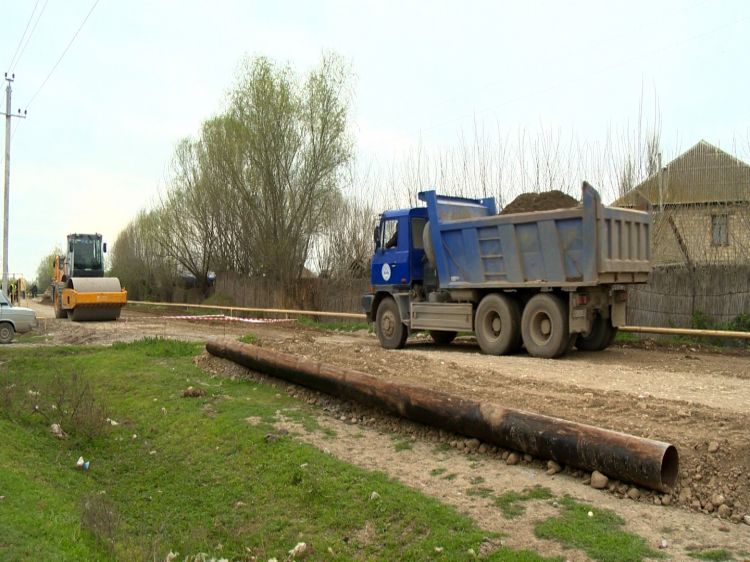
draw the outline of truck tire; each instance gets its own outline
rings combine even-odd
[[[11,342],[13,338],[15,333],[14,328],[12,324],[8,322],[2,322],[0,325],[0,344],[7,344]]]
[[[576,347],[582,351],[601,351],[607,348],[612,342],[617,331],[617,328],[613,327],[609,319],[606,319],[597,313],[593,320],[590,333],[586,335],[580,333],[576,339]]]
[[[529,354],[536,357],[549,358],[559,357],[567,351],[571,342],[571,337],[569,330],[568,310],[564,302],[558,297],[549,293],[540,293],[530,299],[524,309],[521,322],[523,342]]]
[[[406,327],[401,320],[399,310],[397,305],[393,298],[387,296],[380,304],[377,309],[376,318],[376,333],[382,347],[389,349],[400,349],[404,347],[408,333]]]
[[[63,309],[61,300],[63,296],[57,291],[53,291],[53,305],[55,314],[55,318],[60,319],[67,318],[67,310]]]
[[[516,352],[520,348],[521,340],[520,321],[521,317],[519,305],[515,300],[503,294],[492,293],[485,296],[480,302],[475,314],[475,334],[482,352],[489,355],[501,355]]]
[[[436,344],[441,345],[448,345],[454,340],[457,335],[457,331],[448,331],[430,330],[429,332],[432,339]]]

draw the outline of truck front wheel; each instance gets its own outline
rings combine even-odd
[[[55,316],[55,318],[60,319],[67,318],[67,312],[62,306],[62,295],[60,291],[55,290],[53,293],[53,301]]]
[[[597,313],[593,320],[590,333],[586,335],[580,334],[577,336],[575,345],[579,350],[586,351],[601,351],[605,349],[612,343],[617,332],[617,328],[613,327],[609,319],[606,319]]]
[[[571,342],[571,337],[569,333],[568,311],[562,300],[553,294],[547,293],[540,293],[531,298],[524,308],[522,319],[522,330],[523,342],[529,354],[536,357],[551,358],[558,357],[567,351]]]
[[[492,293],[484,297],[477,308],[475,316],[475,334],[480,347],[485,354],[492,355],[501,355],[516,352],[520,347],[521,342],[520,323],[520,310],[516,301],[503,294]]]
[[[400,349],[404,347],[408,335],[406,326],[402,323],[397,305],[393,298],[388,297],[383,300],[377,308],[376,319],[376,332],[381,346],[387,349]]]

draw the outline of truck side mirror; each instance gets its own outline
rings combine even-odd
[[[375,226],[373,235],[375,247],[377,249],[381,248],[380,247],[381,230],[380,225],[376,225],[378,226]]]
[[[107,253],[107,243],[105,243],[107,242],[103,243],[103,253]]]

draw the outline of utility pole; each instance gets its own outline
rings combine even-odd
[[[10,170],[10,152],[11,130],[11,118],[16,117],[25,118],[26,110],[22,115],[20,108],[16,114],[13,114],[11,108],[11,99],[12,89],[11,85],[15,77],[14,73],[9,77],[7,71],[4,78],[7,82],[6,93],[6,111],[1,114],[6,116],[5,142],[5,162],[4,185],[4,207],[3,230],[3,267],[2,290],[8,296],[8,256],[9,244],[8,240],[9,228],[9,204]]]

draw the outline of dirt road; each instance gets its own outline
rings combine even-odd
[[[642,491],[639,501],[626,500],[627,485],[607,492],[593,491],[571,476],[544,483],[556,491],[615,508],[628,519],[628,526],[656,542],[661,534],[686,548],[691,541],[702,547],[723,546],[750,553],[750,527],[739,522],[750,510],[750,354],[715,353],[688,347],[676,349],[644,349],[618,346],[599,353],[574,352],[564,359],[547,360],[521,355],[494,358],[482,355],[472,338],[463,338],[449,346],[436,346],[426,338],[414,337],[403,351],[381,350],[374,336],[365,332],[350,334],[305,329],[295,325],[245,325],[165,320],[125,310],[119,322],[77,324],[53,318],[51,306],[31,305],[45,318],[44,335],[33,342],[13,345],[84,344],[109,344],[115,341],[131,341],[146,336],[172,337],[200,341],[210,338],[254,333],[264,346],[358,369],[382,377],[427,386],[465,397],[484,400],[674,443],[680,451],[681,467],[678,487],[670,497]],[[483,499],[467,497],[414,470],[436,461],[428,456],[420,466],[418,456],[430,447],[417,447],[403,455],[383,455],[377,438],[348,439],[346,430],[338,430],[342,437],[326,447],[352,462],[380,468],[403,480],[435,494],[480,518],[490,516],[477,507]],[[496,479],[496,487],[545,478],[544,470],[506,466],[493,456],[487,460],[512,472]],[[459,471],[465,459],[459,449],[449,461],[449,470]],[[715,499],[723,495],[725,519],[718,519]],[[398,432],[403,424],[395,423],[388,427]],[[654,504],[670,503],[669,509]],[[657,527],[655,520],[668,522]],[[317,436],[304,436],[314,442]],[[514,469],[527,471],[515,475]]]

